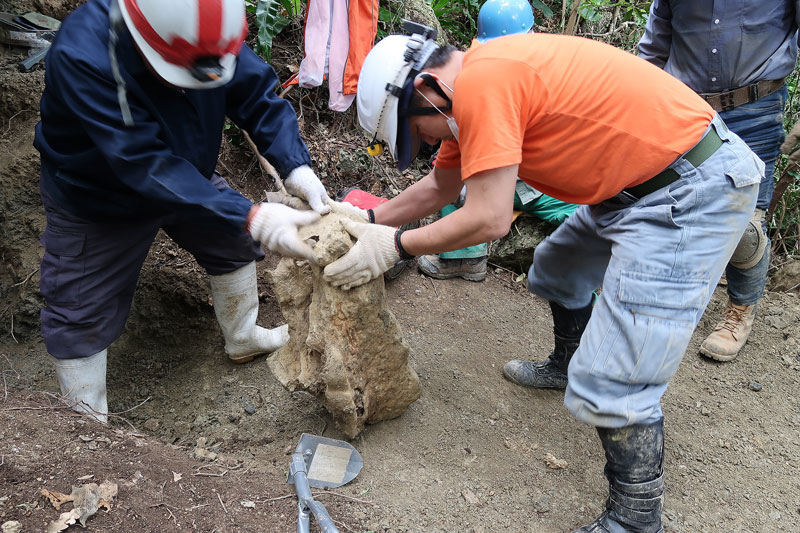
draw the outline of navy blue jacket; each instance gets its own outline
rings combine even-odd
[[[218,191],[209,181],[215,170],[226,115],[251,136],[261,152],[283,176],[300,165],[310,165],[310,156],[300,136],[293,107],[273,92],[279,81],[273,69],[244,45],[232,80],[222,88],[202,90],[181,90],[167,86],[151,73],[139,54],[127,29],[121,30],[116,51],[122,75],[127,84],[127,97],[135,125],[124,126],[108,52],[110,0],[91,0],[76,10],[62,25],[46,58],[45,88],[41,102],[41,120],[36,129],[34,144],[41,154],[41,188],[72,215],[94,221],[118,221],[176,212],[200,223],[242,232],[252,203],[233,189]]]

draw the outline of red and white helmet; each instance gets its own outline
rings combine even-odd
[[[154,71],[167,82],[178,87],[193,89],[214,88],[227,83],[233,76],[239,51],[248,31],[243,0],[117,0],[125,23],[135,42]]]

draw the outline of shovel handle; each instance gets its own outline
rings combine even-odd
[[[31,70],[36,65],[46,56],[49,46],[48,46],[41,49],[33,55],[19,63],[19,70],[22,72],[27,72]]]
[[[338,529],[335,525],[329,514],[323,504],[313,499],[304,501],[308,506],[313,514],[322,533],[339,533]]]
[[[298,505],[298,522],[297,533],[310,533],[310,515],[307,508],[300,502]]]

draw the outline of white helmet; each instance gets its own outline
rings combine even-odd
[[[357,90],[357,107],[360,125],[373,135],[372,150],[379,143],[386,145],[397,162],[399,170],[406,169],[418,150],[419,139],[412,138],[406,113],[414,90],[414,80],[424,64],[438,47],[434,40],[436,36],[435,30],[414,24],[411,31],[420,32],[411,36],[395,35],[388,36],[376,44],[366,57],[359,75]]]
[[[154,71],[167,82],[178,87],[192,89],[214,88],[225,84],[233,77],[236,66],[236,59],[248,30],[243,0],[117,0],[124,21],[136,44]]]

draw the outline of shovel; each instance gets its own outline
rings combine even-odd
[[[288,483],[294,484],[298,499],[298,533],[310,533],[310,515],[313,515],[323,533],[339,533],[323,504],[314,500],[310,488],[334,488],[342,486],[351,481],[357,476],[363,465],[363,461],[357,450],[346,442],[303,433],[292,457],[289,472]]]

